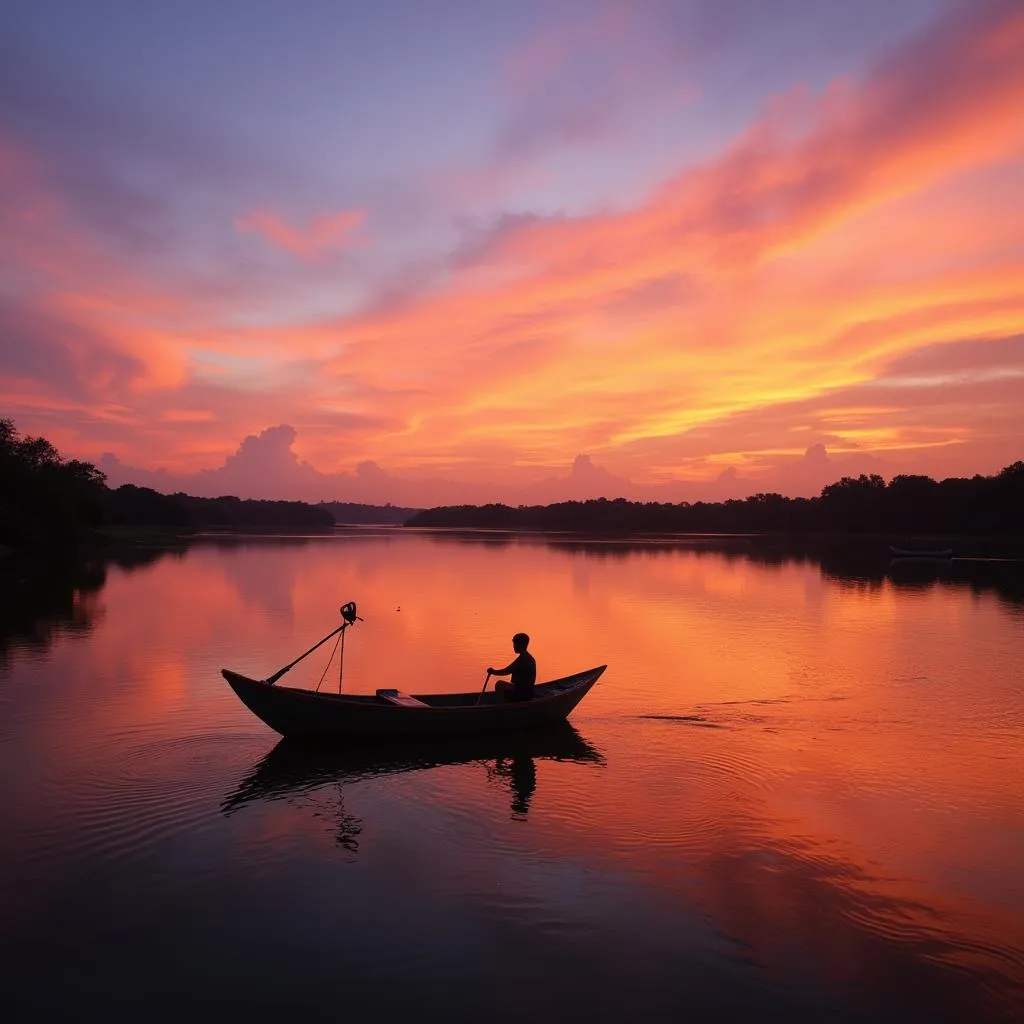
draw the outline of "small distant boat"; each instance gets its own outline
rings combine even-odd
[[[890,546],[890,551],[893,558],[906,559],[931,560],[947,560],[953,557],[953,549],[921,550],[906,549]]]

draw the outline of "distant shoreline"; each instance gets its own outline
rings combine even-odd
[[[1024,461],[1016,461],[993,476],[936,480],[918,475],[844,477],[811,499],[764,493],[712,503],[663,503],[601,498],[516,507],[500,504],[439,506],[426,509],[332,501],[315,504],[299,501],[166,494],[126,483],[112,490],[93,464],[64,459],[46,439],[21,436],[11,420],[0,418],[0,558],[13,550],[49,554],[107,546],[177,546],[200,535],[317,537],[359,527],[418,529],[617,540],[728,541],[758,537],[767,542],[795,545],[844,543],[848,548],[878,541],[896,546],[923,545],[989,550],[1024,545]]]
[[[982,557],[1024,558],[1024,538],[1011,535],[968,535],[882,532],[876,533],[851,533],[840,531],[823,531],[803,533],[776,531],[671,531],[415,526],[381,523],[359,523],[315,529],[266,526],[259,527],[208,529],[185,533],[170,530],[135,528],[107,528],[100,532],[110,546],[143,547],[176,547],[204,541],[229,540],[247,541],[263,538],[326,539],[348,532],[385,532],[393,534],[422,534],[442,537],[530,539],[583,544],[631,544],[707,548],[718,546],[739,549],[746,546],[792,552],[839,548],[891,557],[891,547],[923,552],[952,549],[953,558]]]

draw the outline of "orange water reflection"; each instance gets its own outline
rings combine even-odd
[[[63,711],[22,709],[26,743],[47,754],[52,787],[35,795],[55,821],[68,814],[86,831],[96,776],[137,765],[116,792],[151,807],[142,779],[165,764],[180,793],[245,812],[226,816],[244,858],[255,849],[341,848],[351,861],[393,856],[415,835],[416,886],[458,886],[485,901],[507,871],[529,874],[523,865],[559,865],[608,873],[637,900],[709,921],[737,957],[772,978],[820,984],[883,1001],[896,973],[926,983],[952,1020],[981,1006],[998,1020],[1024,984],[1024,803],[1016,769],[1024,760],[1024,714],[1019,695],[1024,616],[1006,593],[941,584],[915,589],[883,575],[868,584],[824,574],[814,560],[769,564],[713,551],[615,545],[553,547],[536,540],[458,538],[354,531],[338,539],[206,543],[143,567],[109,571],[89,635],[54,644],[46,666]],[[525,629],[545,679],[606,662],[610,669],[571,719],[592,758],[486,749],[401,771],[336,764],[275,768],[274,735],[249,715],[219,678],[223,666],[261,677],[282,666],[335,626],[337,605],[354,598],[366,620],[350,633],[345,656],[345,688],[362,694],[388,684],[411,692],[476,690],[487,666],[509,655],[511,633]],[[291,685],[316,685],[327,659],[326,646],[284,679]],[[596,924],[562,894],[558,914]],[[323,685],[337,686],[336,662]]]

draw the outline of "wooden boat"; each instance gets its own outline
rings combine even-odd
[[[273,681],[256,680],[224,668],[222,674],[242,702],[263,722],[283,736],[325,739],[382,739],[393,737],[468,736],[486,733],[531,730],[564,721],[607,668],[603,665],[535,686],[535,698],[522,702],[508,701],[494,691],[410,696],[395,690],[378,690],[375,696],[325,693],[274,685]]]
[[[953,558],[953,553],[952,549],[929,550],[918,550],[906,549],[890,546],[890,551],[893,558],[906,559],[937,560],[946,560]]]

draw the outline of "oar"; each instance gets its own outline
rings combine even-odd
[[[485,681],[477,702],[478,706],[480,704],[488,683],[492,672],[488,671],[486,676]]]

